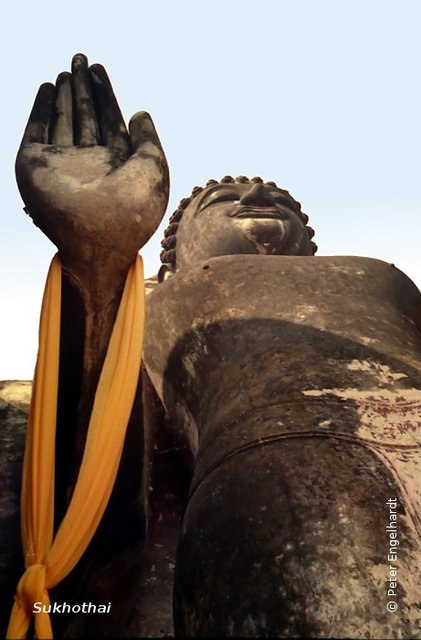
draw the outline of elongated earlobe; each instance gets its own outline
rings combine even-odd
[[[173,275],[174,275],[175,271],[174,266],[169,263],[164,263],[160,268],[157,275],[158,279],[158,283],[162,283]]]

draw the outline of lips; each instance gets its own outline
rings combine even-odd
[[[230,217],[241,218],[270,219],[275,219],[282,220],[286,218],[285,214],[275,207],[242,207],[238,210],[237,210],[230,214]]]

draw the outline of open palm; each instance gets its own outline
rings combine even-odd
[[[24,135],[16,163],[17,182],[28,212],[34,221],[58,248],[65,266],[72,272],[92,267],[92,260],[110,261],[120,268],[126,269],[139,249],[146,243],[158,226],[164,214],[168,199],[169,183],[166,159],[150,116],[144,112],[137,113],[131,120],[127,130],[105,69],[99,65],[89,67],[85,56],[79,54],[73,58],[72,73],[59,74],[56,85],[47,83],[40,86]]]

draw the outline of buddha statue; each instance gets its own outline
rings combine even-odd
[[[225,177],[221,182],[212,181],[181,202],[166,233],[159,284],[148,298],[145,366],[180,443],[190,452],[192,474],[175,563],[174,610],[176,635],[191,637],[227,636],[256,637],[379,637],[416,635],[419,629],[420,573],[420,491],[415,480],[420,470],[420,422],[421,383],[420,292],[400,270],[379,260],[357,257],[317,257],[307,216],[287,192],[259,179]],[[389,573],[393,574],[388,533],[390,499],[396,499],[399,516],[399,575],[399,615],[387,611]]]
[[[421,492],[419,488],[421,377],[421,294],[408,277],[392,265],[363,257],[318,257],[307,215],[287,191],[260,178],[226,177],[197,188],[179,204],[165,233],[158,281],[148,296],[143,366],[115,491],[100,529],[74,577],[69,576],[68,590],[83,581],[84,597],[111,600],[129,592],[136,600],[136,570],[145,575],[144,552],[153,568],[163,553],[174,571],[174,631],[179,637],[418,637],[421,626]],[[70,74],[60,74],[56,85],[43,85],[34,106],[17,160],[17,179],[29,214],[57,246],[63,262],[63,298],[57,454],[61,463],[56,484],[57,513],[63,515],[75,482],[96,386],[126,274],[137,252],[157,227],[165,211],[168,194],[168,172],[164,154],[150,117],[136,114],[127,131],[104,69],[77,55]],[[130,635],[130,628],[112,617],[97,627],[85,617],[64,627],[64,636],[77,637],[89,632]],[[149,574],[142,587],[141,607],[152,584]],[[171,583],[164,605],[156,607],[156,618],[169,606]],[[387,529],[392,511],[398,528]],[[149,635],[159,633],[159,620]],[[392,600],[399,610],[387,609]]]

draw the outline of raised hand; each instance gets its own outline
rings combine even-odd
[[[126,272],[138,250],[147,242],[158,226],[164,214],[168,199],[169,181],[166,159],[151,118],[146,112],[139,112],[132,117],[127,130],[105,69],[100,64],[89,67],[86,57],[79,53],[72,60],[72,73],[60,73],[55,84],[47,83],[40,87],[26,128],[16,162],[17,182],[28,212],[37,226],[49,237],[59,250],[64,267],[74,282],[82,283],[100,269],[106,278],[111,271]]]

